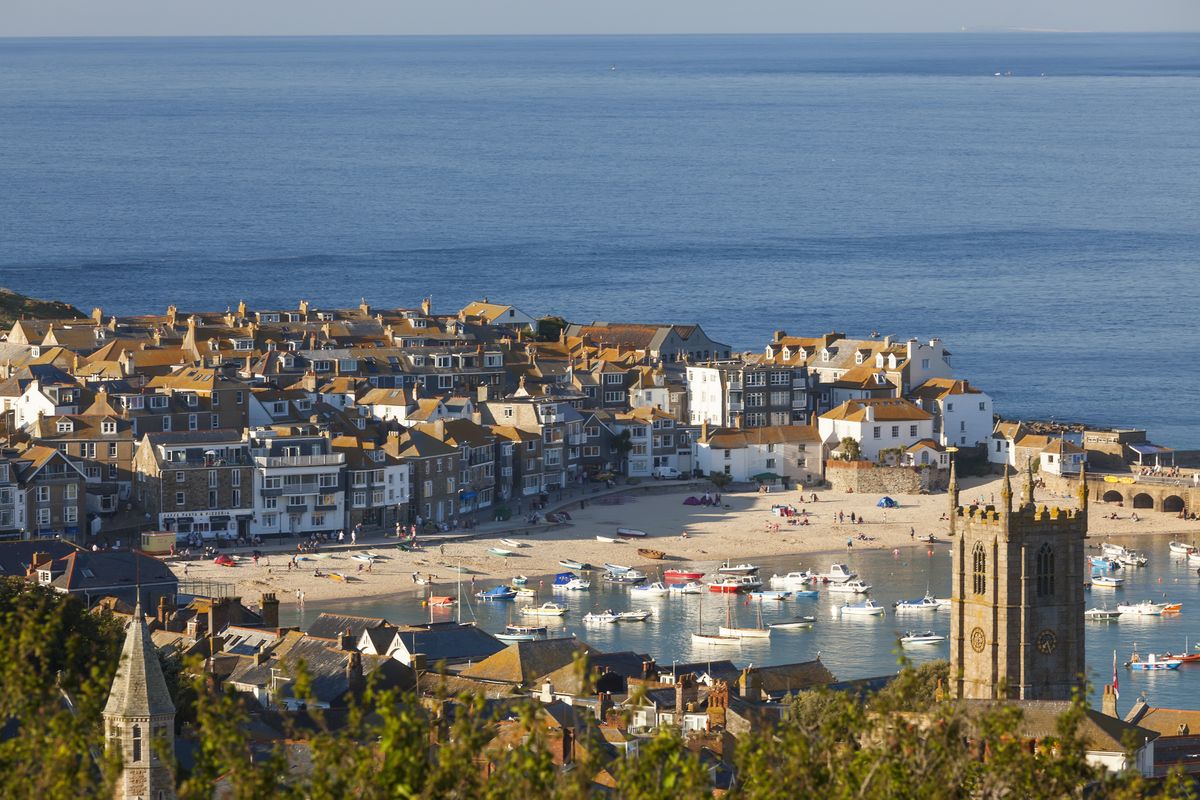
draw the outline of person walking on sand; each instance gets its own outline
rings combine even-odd
[[[185,563],[183,570],[183,574],[186,578],[187,577],[189,572],[189,565]]]
[[[351,531],[350,541],[352,546],[356,545],[357,538],[357,534],[356,529]]]
[[[915,528],[911,527],[910,528],[910,540],[915,540]]]

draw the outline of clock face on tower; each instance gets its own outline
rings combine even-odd
[[[977,627],[972,630],[970,637],[971,648],[977,653],[982,653],[986,645],[986,635],[982,628]]]
[[[1051,654],[1055,649],[1057,642],[1057,638],[1054,632],[1050,630],[1043,630],[1038,635],[1035,642],[1036,647],[1038,651],[1044,654]]]

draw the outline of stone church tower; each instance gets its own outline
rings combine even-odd
[[[123,770],[115,791],[117,800],[173,800],[175,796],[174,775],[158,753],[173,751],[175,709],[170,698],[155,648],[138,602],[127,632],[117,673],[103,713],[108,750],[121,753]]]
[[[951,532],[954,536],[950,680],[957,697],[971,699],[1066,700],[1083,684],[1085,671],[1084,628],[1085,537],[1087,532],[1087,487],[1081,471],[1077,509],[1039,506],[1034,503],[1032,465],[1028,468],[1021,504],[1014,509],[1008,466],[1005,470],[999,507],[959,506],[956,475],[952,464],[949,491]]]

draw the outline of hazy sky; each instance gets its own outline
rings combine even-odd
[[[962,27],[984,29],[1011,28],[1106,31],[1200,31],[1200,0],[0,0],[0,36],[123,35],[315,35],[386,34],[857,32],[953,31]]]

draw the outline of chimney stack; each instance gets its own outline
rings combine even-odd
[[[365,685],[362,658],[362,654],[355,649],[349,656],[346,667],[346,677],[349,690],[352,694],[356,696],[361,693]]]
[[[91,313],[91,317],[96,325],[103,325],[103,310],[99,307],[94,307]]]
[[[260,614],[262,618],[262,624],[264,628],[270,628],[274,629],[279,627],[279,602],[275,594],[273,593],[262,593],[260,596]]]
[[[353,651],[357,652],[355,645],[355,638],[348,627],[339,637],[339,648],[344,651]]]
[[[1102,706],[1102,712],[1104,715],[1119,719],[1116,702],[1117,702],[1116,695],[1111,685],[1105,685],[1103,689]]]

